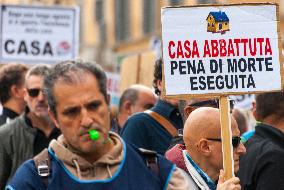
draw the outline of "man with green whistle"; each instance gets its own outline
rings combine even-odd
[[[47,189],[89,190],[93,189],[116,190],[135,190],[139,189],[156,190],[162,189],[169,190],[185,190],[189,188],[189,183],[186,179],[186,174],[180,169],[155,152],[139,149],[133,145],[125,143],[116,133],[110,132],[110,111],[108,105],[109,100],[106,89],[106,77],[105,73],[100,66],[94,63],[75,61],[67,61],[54,65],[49,74],[44,80],[44,93],[48,101],[49,107],[49,113],[57,128],[61,130],[62,134],[58,139],[51,142],[48,149],[41,153],[32,160],[25,162],[18,170],[6,188],[16,190],[23,189],[27,190],[34,189],[40,190]]]

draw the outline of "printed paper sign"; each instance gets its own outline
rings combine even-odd
[[[118,106],[119,104],[119,98],[120,98],[119,94],[119,90],[120,76],[119,74],[108,72],[106,72],[107,78],[107,91],[110,96],[110,105],[114,105]]]
[[[73,58],[77,56],[78,52],[79,34],[78,23],[79,25],[79,12],[77,8],[50,7],[26,6],[22,6],[2,5],[1,8],[1,54],[1,62],[17,61],[30,63],[39,62],[55,62]]]
[[[188,95],[189,96],[201,94],[208,95],[234,94],[253,93],[268,91],[278,91],[282,89],[281,76],[280,59],[278,25],[278,7],[274,4],[241,4],[237,5],[184,7],[174,7],[162,9],[162,32],[163,52],[164,68],[163,75],[164,79],[165,95],[170,96]]]

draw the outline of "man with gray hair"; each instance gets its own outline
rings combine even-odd
[[[130,144],[125,143],[116,133],[110,132],[110,111],[108,105],[108,98],[106,88],[106,77],[105,73],[100,66],[94,63],[86,62],[67,61],[55,65],[44,81],[45,91],[50,109],[50,115],[57,128],[61,129],[62,134],[57,140],[53,140],[50,144],[48,150],[42,151],[47,153],[46,160],[50,160],[50,165],[45,164],[45,176],[39,177],[44,173],[38,173],[39,166],[33,160],[29,160],[20,167],[6,189],[12,190],[25,189],[25,190],[34,189],[42,190],[47,188],[52,189],[84,190],[93,189],[115,190],[118,189],[130,190],[137,189],[141,190],[146,189],[158,190],[162,189],[169,190],[188,190],[188,183],[185,179],[185,174],[171,163],[161,156],[149,151],[141,150]]]
[[[58,129],[54,127],[48,115],[48,108],[46,98],[42,91],[43,87],[43,77],[49,72],[50,68],[46,65],[36,65],[29,70],[26,75],[24,94],[24,98],[27,104],[27,109],[24,114],[23,114],[4,126],[0,127],[0,189],[4,189],[5,185],[11,178],[16,170],[23,162],[37,154],[42,150],[47,147],[52,138],[56,138],[61,133]]]

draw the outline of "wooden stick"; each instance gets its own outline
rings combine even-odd
[[[234,175],[234,170],[233,151],[232,143],[231,120],[230,111],[229,100],[227,96],[223,96],[221,97],[220,98],[219,105],[221,113],[220,115],[221,127],[222,148],[223,156],[223,166],[225,174],[225,180],[227,180],[233,177]]]

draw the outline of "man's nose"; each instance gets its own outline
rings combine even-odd
[[[93,119],[92,118],[86,109],[84,109],[83,108],[82,113],[81,125],[85,127],[91,127],[89,126],[93,123]]]
[[[38,98],[39,101],[45,101],[45,96],[43,92],[41,91],[40,91],[37,98]]]

